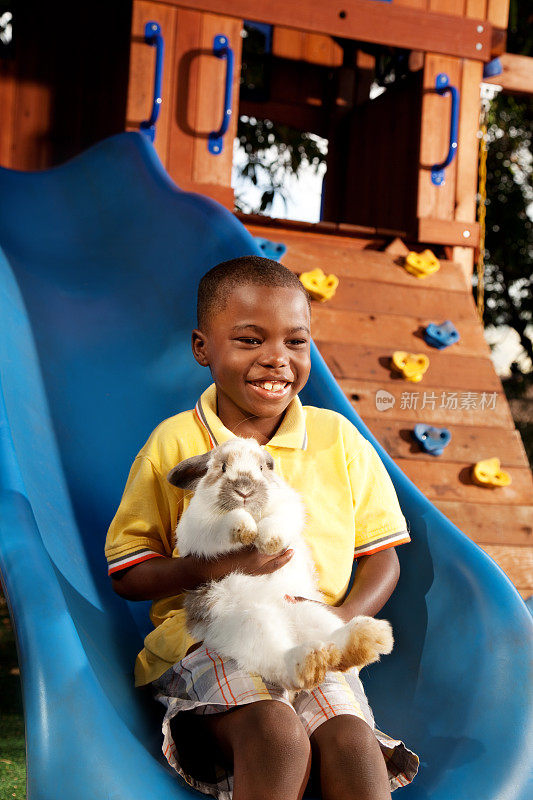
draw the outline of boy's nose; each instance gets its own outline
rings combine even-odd
[[[260,359],[260,364],[263,366],[278,368],[284,366],[289,362],[285,354],[278,352],[272,352],[270,353],[265,353]]]

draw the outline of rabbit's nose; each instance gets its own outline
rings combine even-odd
[[[244,499],[246,499],[252,495],[253,491],[251,490],[244,491],[241,489],[235,489],[236,493]]]

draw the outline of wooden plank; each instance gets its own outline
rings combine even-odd
[[[509,514],[513,514],[513,505],[530,505],[533,489],[532,473],[528,468],[509,467],[503,463],[502,468],[510,474],[512,481],[510,486],[492,489],[479,486],[471,482],[470,472],[471,464],[458,463],[452,464],[435,460],[421,462],[409,459],[394,459],[397,464],[407,476],[423,493],[430,500],[468,502],[489,505],[508,505]]]
[[[437,187],[431,180],[431,170],[433,165],[444,160],[448,152],[449,147],[451,104],[451,95],[440,96],[435,90],[436,77],[442,73],[448,75],[450,83],[459,89],[461,83],[462,65],[458,59],[430,54],[426,54],[423,78],[422,120],[420,134],[420,161],[417,208],[418,219],[427,218],[442,221],[454,219],[456,174],[457,168],[457,158],[445,169],[445,182]],[[456,244],[465,244],[461,231],[457,231],[458,239],[454,238],[443,243]],[[438,233],[433,228],[426,233],[431,233],[431,237],[421,241],[433,241],[441,243],[440,238],[433,238]],[[451,236],[454,229],[448,231],[444,230],[447,236]]]
[[[241,216],[251,234],[287,244],[288,250],[282,261],[288,268],[298,273],[320,267],[327,273],[333,272],[340,277],[350,278],[369,279],[379,284],[386,283],[409,287],[423,286],[463,293],[470,290],[470,284],[466,280],[460,267],[450,262],[442,261],[440,270],[427,278],[420,280],[408,273],[403,267],[403,258],[391,257],[389,254],[370,249],[362,249],[369,244],[368,240],[342,237],[331,234],[312,233],[312,229],[320,226],[308,226],[308,232],[304,234],[283,225],[265,225],[251,224]]]
[[[13,156],[12,150],[15,132],[14,130],[15,110],[17,87],[15,67],[15,63],[14,59],[0,59],[0,107],[2,110],[2,123],[0,126],[0,165],[7,168],[12,168],[16,165],[12,164]]]
[[[144,29],[147,22],[154,20],[160,24],[165,46],[161,94],[162,102],[156,128],[154,146],[164,166],[168,168],[168,147],[171,119],[173,75],[172,65],[175,44],[176,8],[144,0],[137,0],[133,4],[131,32],[130,64],[126,119],[126,130],[138,130],[141,122],[150,118],[152,108],[156,50],[144,42]]]
[[[272,32],[272,55],[280,58],[293,59],[299,61],[303,59],[304,47],[305,31],[295,30],[279,25],[274,25]]]
[[[337,342],[341,331],[344,344],[362,344],[383,347],[390,351],[397,350],[425,353],[436,363],[443,354],[430,346],[420,337],[420,329],[433,321],[430,317],[414,317],[401,315],[379,316],[356,311],[336,310],[328,308],[325,304],[314,303],[312,317],[314,338],[318,341]],[[490,349],[484,338],[480,323],[475,318],[470,321],[465,319],[460,326],[461,339],[453,346],[454,354],[446,357],[456,359],[465,356],[473,356],[490,357]]]
[[[484,19],[486,16],[486,12],[487,0],[466,0],[465,7],[465,16],[471,18],[480,19]]]
[[[304,60],[309,63],[331,67],[338,67],[342,65],[344,57],[344,53],[342,47],[329,36],[315,33],[307,33],[304,45]]]
[[[233,156],[233,141],[236,136],[238,113],[233,114],[227,132],[224,137],[224,151],[219,155],[212,155],[208,150],[208,137],[210,132],[218,130],[222,122],[223,112],[226,61],[215,57],[212,52],[214,36],[221,33],[227,37],[234,52],[235,65],[233,77],[232,106],[234,110],[238,109],[242,42],[241,33],[243,21],[211,14],[203,14],[202,19],[202,31],[200,43],[199,70],[199,91],[194,128],[194,160],[192,177],[198,184],[215,183],[230,187]]]
[[[440,462],[468,462],[473,463],[488,457],[498,456],[502,462],[510,466],[529,468],[528,461],[520,435],[517,431],[498,428],[485,428],[478,426],[467,426],[445,425],[451,433],[451,441],[439,457],[429,456],[415,441],[412,434],[413,428],[399,420],[377,417],[368,422],[370,429],[392,458],[408,458],[420,461],[434,460]],[[533,506],[529,512],[533,516]],[[533,527],[531,541],[533,545]]]
[[[50,135],[53,115],[53,109],[54,103],[52,86],[46,82],[29,79],[17,82],[14,121],[13,125],[14,133],[12,144],[12,167],[23,171],[44,169],[52,165],[52,144]],[[32,66],[27,65],[30,73],[34,75],[39,74],[39,67],[37,63]]]
[[[170,101],[172,125],[170,131],[168,149],[168,172],[179,186],[191,184],[194,158],[194,131],[198,95],[200,91],[199,82],[199,58],[195,56],[195,49],[198,49],[201,38],[201,30],[202,14],[184,9],[178,9],[176,20],[175,47],[172,56],[172,71],[175,77],[174,91]]]
[[[529,546],[533,545],[533,507],[529,505],[514,505],[510,514],[508,505],[486,505],[479,503],[465,503],[454,501],[438,501],[434,503],[440,511],[475,542],[485,545],[516,545]]]
[[[391,369],[390,362],[391,355],[396,348],[396,342],[391,342],[383,347],[361,344],[349,344],[320,340],[315,341],[326,362],[336,378],[358,380],[379,380],[388,391],[396,391],[401,387],[409,390],[414,387]],[[473,393],[472,402],[482,404],[480,393],[502,392],[502,386],[489,357],[477,357],[439,354],[430,357],[430,366],[421,384],[424,388],[427,381],[441,390]],[[419,352],[418,340],[411,342],[413,346],[412,351]]]
[[[480,104],[480,86],[483,71],[481,62],[465,61],[463,65],[461,84],[461,95],[457,160],[457,168],[455,198],[455,220],[468,223],[475,222],[476,218],[476,196],[478,177],[478,159],[479,141],[478,137]],[[480,231],[476,230],[478,240]]]
[[[509,5],[509,0],[487,0],[487,18],[490,23],[496,27],[506,30],[508,25]]]
[[[273,30],[272,47],[272,54],[277,57],[297,60],[324,66],[335,67],[341,66],[343,61],[343,48],[329,36],[315,33],[308,33],[276,25]]]
[[[179,186],[213,196],[213,186],[220,186],[219,196],[229,198],[223,203],[232,209],[231,171],[233,152],[233,140],[236,130],[238,114],[234,113],[224,140],[224,149],[221,155],[211,155],[208,150],[208,140],[209,132],[218,128],[221,124],[226,62],[212,55],[213,38],[217,34],[225,34],[234,50],[235,62],[233,93],[233,109],[238,108],[238,84],[240,72],[241,24],[239,20],[180,9],[177,13],[174,51],[172,55],[174,84],[170,106],[171,119],[168,152],[168,172]]]
[[[502,86],[503,90],[508,92],[529,94],[533,93],[533,57],[523,56],[509,53],[505,53],[499,56],[503,70],[502,74],[491,78],[484,79],[485,82]]]
[[[429,0],[393,0],[397,5],[406,7],[417,8],[423,10],[427,10],[428,6]]]
[[[327,304],[328,309],[348,309],[376,314],[399,314],[410,316],[419,316],[422,309],[433,316],[433,321],[440,322],[452,317],[457,327],[459,320],[471,320],[476,311],[472,295],[465,293],[459,295],[455,292],[425,286],[421,279],[416,285],[400,286],[394,283],[383,282],[377,290],[376,284],[369,275],[369,280],[346,278],[340,282],[335,295]]]
[[[419,217],[418,222],[418,241],[436,244],[477,247],[479,243],[479,225],[475,222],[469,222],[457,221],[452,219]]]
[[[246,225],[257,226],[263,228],[280,229],[290,232],[301,232],[325,235],[331,235],[347,237],[361,249],[365,247],[372,247],[378,249],[383,246],[388,239],[393,236],[401,236],[405,233],[394,230],[387,230],[366,226],[346,225],[331,221],[321,221],[314,223],[299,220],[279,219],[257,214],[244,214],[240,212],[235,212],[235,216]]]
[[[464,11],[464,0],[430,0],[429,5],[429,10],[434,12],[448,14],[458,16],[462,16]]]
[[[370,425],[372,419],[378,418],[399,420],[413,426],[422,421],[436,426],[455,425],[480,426],[484,428],[503,428],[514,431],[514,422],[505,395],[500,393],[486,395],[491,407],[483,410],[479,408],[462,407],[462,391],[448,390],[428,382],[422,386],[415,384],[409,385],[403,381],[385,385],[383,381],[373,381],[358,379],[341,379],[337,381],[359,415]],[[376,407],[376,394],[385,390],[393,396],[394,405],[386,411],[379,411]]]
[[[193,181],[181,179],[178,187],[184,191],[197,193],[201,190],[202,194],[212,198],[232,211],[234,204],[234,193],[232,188],[228,186],[224,186],[220,184],[204,183],[200,185]]]
[[[175,5],[223,14],[229,14],[240,19],[252,19],[259,22],[352,39],[411,49],[477,59],[486,61],[490,60],[491,25],[484,21],[482,33],[477,31],[477,20],[454,17],[448,14],[438,14],[390,3],[381,3],[370,0],[345,0],[340,13],[337,6],[326,3],[303,6],[300,0],[257,0],[253,4],[246,0],[233,0],[229,9],[226,0],[165,0]]]
[[[508,576],[515,586],[531,594],[533,590],[533,548],[524,546],[488,545],[480,545],[485,552],[499,565]]]
[[[456,264],[460,265],[465,277],[467,281],[471,283],[473,271],[475,251],[473,248],[454,246],[452,252],[452,256],[453,260]]]

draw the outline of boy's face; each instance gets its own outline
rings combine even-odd
[[[217,387],[218,413],[221,420],[230,429],[241,421],[253,417],[270,420],[273,426],[280,421],[288,405],[306,383],[310,370],[310,317],[308,305],[304,294],[296,288],[246,284],[232,288],[224,309],[212,315],[204,331],[194,330],[192,337],[193,354],[199,363],[209,367]]]

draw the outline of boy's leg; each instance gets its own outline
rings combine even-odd
[[[227,763],[233,766],[234,780],[233,800],[271,800],[274,796],[288,800],[301,800],[310,773],[311,753],[309,740],[302,724],[290,706],[275,700],[264,700],[237,707],[229,711],[196,717],[194,728],[198,737],[198,749],[202,750],[203,732],[208,734]],[[189,736],[193,731],[189,728]]]
[[[372,728],[362,719],[356,716],[344,714],[332,718],[320,725],[311,736],[313,760],[319,771],[323,800],[390,800],[391,796],[389,779],[385,762],[381,749]]]

